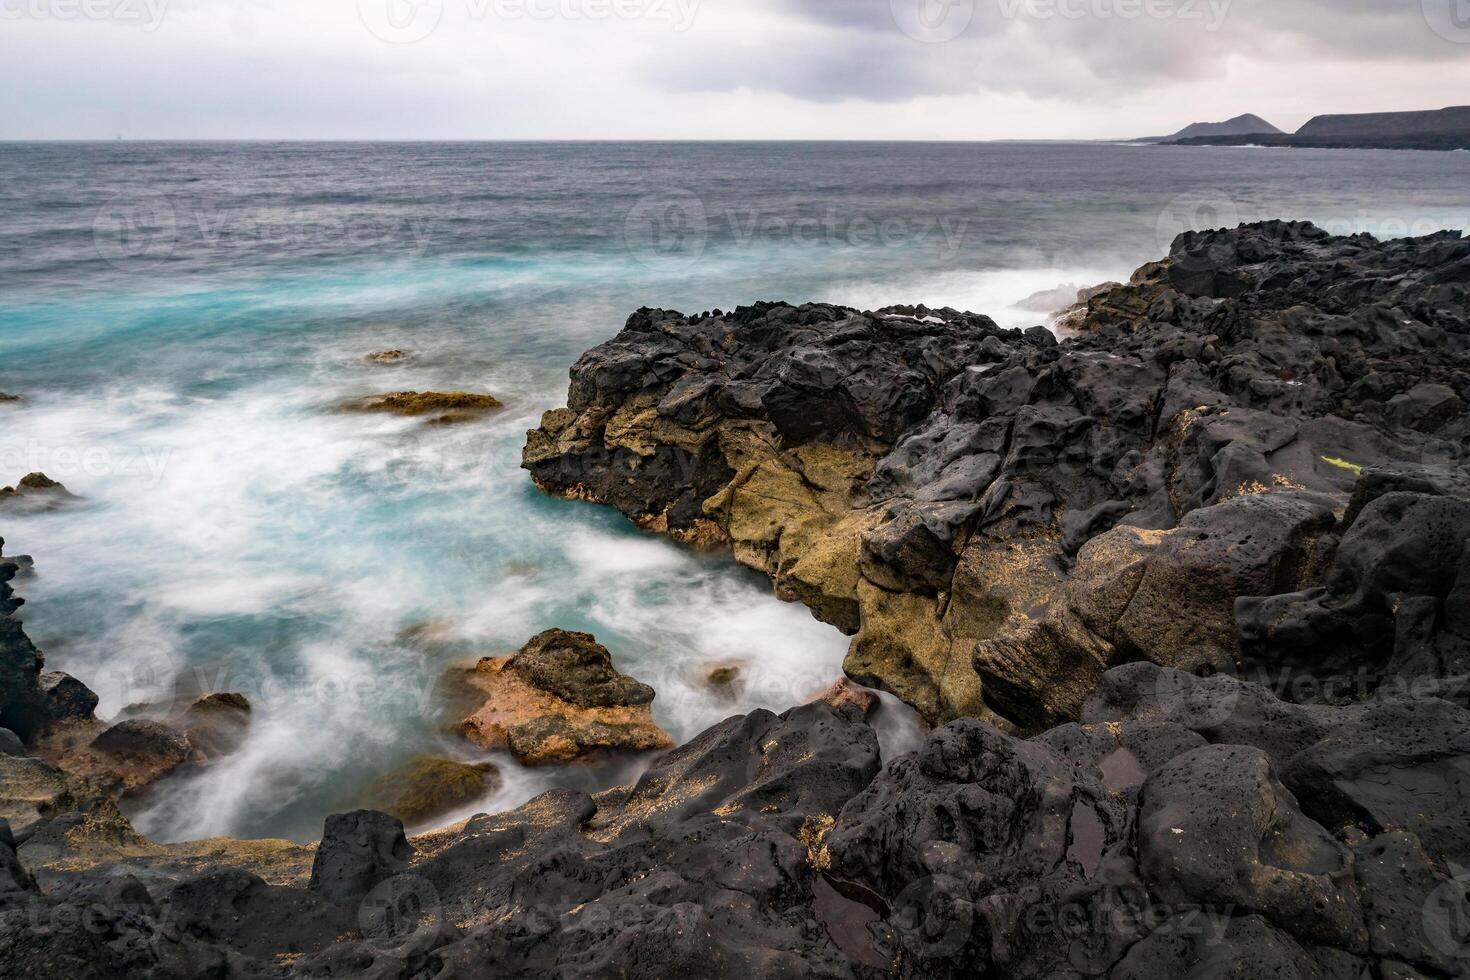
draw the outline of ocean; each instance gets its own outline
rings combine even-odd
[[[701,555],[637,531],[610,509],[541,496],[517,466],[526,428],[564,399],[568,366],[642,305],[696,312],[773,298],[874,307],[919,302],[986,312],[1004,325],[1033,326],[1076,288],[1127,276],[1183,230],[1275,217],[1312,219],[1332,231],[1394,237],[1470,225],[1470,156],[1448,153],[1171,147],[1070,143],[0,143],[0,389],[26,398],[0,407],[0,485],[40,469],[85,499],[74,509],[0,520],[7,554],[34,554],[37,574],[19,583],[27,630],[55,668],[73,673],[99,692],[103,716],[190,690],[241,690],[255,705],[250,741],[221,764],[166,782],[128,810],[139,830],[161,841],[215,836],[317,838],[325,814],[359,805],[365,784],[415,754],[494,760],[504,784],[463,812],[509,808],[552,786],[603,787],[632,776],[639,764],[528,771],[499,754],[475,753],[439,727],[437,681],[448,664],[513,650],[546,627],[589,630],[612,650],[617,667],[656,687],[655,718],[679,741],[734,713],[800,704],[838,677],[847,640],[726,557]],[[486,391],[507,405],[487,421],[446,427],[338,411],[345,399],[400,389]],[[891,699],[883,711],[885,753],[913,744],[916,723]],[[740,664],[747,683],[733,699],[704,684],[705,668]],[[370,364],[364,355],[393,347],[413,352],[401,365]]]

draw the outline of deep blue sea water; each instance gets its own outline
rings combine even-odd
[[[75,673],[100,692],[104,714],[191,688],[244,690],[257,709],[247,749],[199,776],[169,782],[133,813],[140,830],[167,840],[215,835],[316,837],[324,814],[356,804],[371,777],[422,750],[476,758],[433,726],[434,682],[449,661],[511,650],[546,626],[589,629],[611,648],[619,666],[656,687],[655,716],[680,740],[737,710],[790,707],[838,676],[846,638],[772,597],[763,578],[637,532],[609,510],[541,497],[517,467],[524,431],[564,399],[567,367],[642,304],[697,311],[766,299],[826,300],[869,308],[904,301],[971,308],[1012,326],[1040,323],[1056,300],[1032,295],[1121,277],[1165,251],[1175,232],[1267,217],[1311,218],[1337,232],[1367,231],[1386,237],[1470,225],[1470,154],[1068,144],[275,144],[0,144],[0,389],[27,399],[0,409],[0,484],[41,469],[87,499],[76,510],[0,521],[8,552],[34,554],[39,574],[22,583],[27,628],[54,667]],[[408,388],[487,390],[506,401],[506,410],[483,424],[444,428],[333,411],[347,397]],[[510,807],[551,784],[605,785],[627,771],[527,772],[496,756],[507,785],[471,809]],[[734,703],[706,691],[701,671],[717,661],[744,664],[749,684]],[[414,352],[406,365],[370,366],[366,352],[396,347]],[[900,747],[905,729],[894,710],[888,749]]]

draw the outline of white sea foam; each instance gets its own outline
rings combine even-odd
[[[959,310],[989,315],[1002,327],[1027,327],[1047,324],[1048,315],[1031,308],[1027,301],[1039,293],[1053,291],[1072,283],[1087,287],[1110,281],[1126,281],[1136,263],[1131,266],[1124,260],[1111,266],[1054,268],[1048,267],[950,271],[895,279],[847,281],[834,284],[823,293],[822,300],[867,309],[877,309],[889,305],[922,303],[932,308],[951,307]]]
[[[548,499],[531,489],[518,464],[520,442],[540,410],[529,398],[486,423],[455,428],[333,411],[336,402],[374,387],[435,388],[449,384],[441,368],[417,366],[386,379],[320,355],[322,373],[347,373],[349,381],[247,387],[224,397],[186,397],[152,389],[49,398],[28,409],[27,427],[46,470],[88,498],[85,507],[14,524],[9,550],[36,552],[39,575],[27,585],[31,629],[58,665],[98,687],[105,717],[139,701],[160,704],[205,690],[242,690],[255,706],[250,737],[240,752],[192,777],[167,782],[133,815],[141,831],[165,840],[221,835],[314,835],[326,812],[358,804],[365,783],[413,753],[464,754],[435,728],[436,682],[445,665],[468,656],[508,652],[549,626],[591,630],[614,651],[617,667],[655,686],[657,720],[681,741],[729,715],[761,707],[780,711],[809,698],[839,676],[847,639],[797,606],[776,601],[765,578],[638,531],[605,508]],[[50,465],[59,450],[119,449],[145,446],[167,460],[163,467]],[[509,806],[573,777],[520,768],[500,757],[507,781],[483,806]],[[741,664],[744,683],[733,700],[710,691],[703,674],[715,663]],[[437,643],[420,649],[395,639],[401,629],[432,622]],[[618,772],[581,773],[590,789]],[[47,613],[62,606],[80,614],[65,621]]]

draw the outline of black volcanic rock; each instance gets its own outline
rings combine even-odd
[[[1089,299],[1075,338],[1059,344],[1045,331],[1001,330],[985,317],[915,306],[865,312],[824,305],[761,304],[718,317],[640,310],[616,338],[586,353],[573,368],[568,403],[530,433],[522,463],[545,490],[614,505],[643,526],[703,545],[722,545],[773,579],[777,591],[855,636],[846,665],[849,675],[897,694],[936,722],[968,714],[1037,729],[1074,716],[1102,671],[1126,659],[1234,672],[1247,664],[1234,624],[1237,599],[1279,606],[1291,595],[1325,587],[1339,541],[1386,473],[1403,486],[1465,497],[1470,450],[1470,241],[1453,232],[1381,243],[1368,236],[1334,237],[1307,223],[1269,222],[1178,237],[1168,259]],[[1417,603],[1365,623],[1350,659],[1381,676],[1399,672],[1390,635],[1453,658],[1437,607]],[[1456,560],[1470,530],[1456,507],[1445,509],[1422,533],[1447,535],[1440,564]],[[1292,629],[1305,613],[1247,626],[1246,641]],[[1407,670],[1437,672],[1422,655]]]
[[[0,724],[28,742],[61,722],[90,719],[99,699],[79,681],[62,672],[43,672],[44,657],[28,638],[15,614],[25,600],[15,596],[10,582],[23,570],[30,567],[29,558],[0,558]],[[4,539],[0,537],[0,556],[3,556]]]
[[[355,906],[378,884],[405,869],[413,852],[405,837],[401,822],[390,815],[374,811],[360,810],[328,817],[313,864],[309,888],[333,904]]]

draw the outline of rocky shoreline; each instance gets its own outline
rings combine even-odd
[[[615,507],[644,528],[705,548],[723,548],[852,638],[846,673],[908,701],[936,727],[914,754],[885,760],[854,689],[788,711],[735,716],[663,755],[633,784],[594,795],[564,790],[410,840],[395,816],[367,810],[328,817],[319,846],[227,841],[161,846],[136,835],[114,803],[121,787],[35,759],[57,732],[88,723],[97,700],[76,680],[47,672],[16,617],[18,560],[0,558],[0,717],[7,812],[34,813],[17,833],[0,829],[0,975],[47,977],[1035,977],[1167,980],[1237,976],[1403,980],[1468,975],[1470,796],[1470,241],[1450,233],[1400,241],[1331,237],[1308,224],[1271,222],[1179,237],[1167,258],[1092,296],[1068,321],[1076,337],[1001,329],[985,316],[919,306],[870,311],[773,303],[695,316],[645,309],[573,367],[568,402],[528,435],[523,463],[542,490]],[[509,687],[558,703],[558,756],[621,744],[658,748],[646,686],[619,673],[591,636],[555,632],[475,667],[465,682],[492,700]],[[488,709],[477,730],[513,746],[524,717]]]

